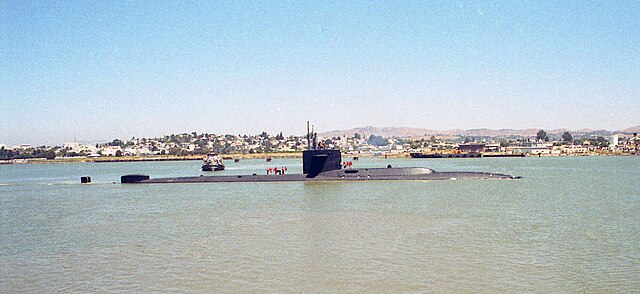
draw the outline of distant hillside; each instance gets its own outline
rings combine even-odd
[[[620,132],[629,133],[640,133],[640,125],[636,126],[634,126],[623,130]]]
[[[324,137],[332,137],[343,136],[345,135],[350,137],[357,133],[364,136],[368,136],[372,134],[385,137],[408,137],[428,135],[437,134],[439,131],[434,130],[419,128],[390,127],[378,127],[369,126],[365,127],[354,128],[347,130],[336,130],[320,133],[319,136]]]
[[[352,136],[356,133],[364,136],[368,136],[372,134],[385,137],[396,137],[403,138],[410,137],[439,136],[478,136],[498,137],[521,136],[535,136],[540,129],[536,128],[522,129],[499,129],[497,130],[484,128],[463,130],[461,129],[437,130],[422,128],[396,127],[378,127],[368,126],[344,130],[336,130],[320,133],[319,136],[323,137]],[[615,132],[604,130],[581,129],[577,130],[559,129],[545,130],[549,135],[559,136],[563,133],[568,131],[575,136],[588,136],[592,135],[599,136],[609,136]],[[640,126],[636,126],[616,132],[630,133],[640,132]]]

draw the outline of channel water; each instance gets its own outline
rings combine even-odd
[[[289,173],[301,173],[301,159],[226,161],[227,171],[201,173],[199,161],[167,162],[44,164],[0,165],[0,292],[146,292],[155,291],[220,292],[630,292],[640,290],[640,157],[544,157],[532,158],[436,159],[365,159],[353,162],[355,167],[428,167],[440,171],[487,171],[523,176],[521,180],[394,181],[305,183],[301,182],[127,185],[118,184],[120,175],[143,172],[151,177],[265,173],[267,167],[287,166]],[[92,176],[93,184],[80,185],[80,176]]]

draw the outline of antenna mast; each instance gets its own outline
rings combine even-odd
[[[310,150],[311,149],[310,136],[310,123],[311,122],[307,121],[307,148],[308,146],[307,150]]]

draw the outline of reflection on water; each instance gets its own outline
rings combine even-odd
[[[442,170],[494,171],[524,176],[519,181],[473,181],[330,183],[236,183],[160,185],[112,185],[122,174],[138,172],[159,176],[198,175],[199,162],[174,162],[0,166],[0,248],[0,289],[10,292],[183,291],[366,292],[432,291],[437,292],[612,292],[634,292],[640,289],[640,216],[639,157],[594,157],[586,158],[528,158],[448,160],[364,159],[356,163],[362,166],[422,166]],[[268,166],[287,165],[293,174],[301,171],[299,160],[275,160],[271,163],[251,159],[229,164],[228,175],[261,172]],[[91,175],[94,185],[79,185],[79,176]]]

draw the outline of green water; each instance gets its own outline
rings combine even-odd
[[[125,173],[144,173],[156,176],[200,175],[199,161],[177,162],[33,165],[0,165],[0,292],[147,292],[151,291],[222,292],[611,292],[639,292],[640,283],[640,157],[565,157],[559,158],[409,159],[364,159],[355,163],[358,167],[421,166],[441,171],[490,171],[524,176],[518,181],[393,181],[350,183],[245,183],[134,185],[113,184]],[[217,174],[263,173],[268,166],[288,166],[290,174],[301,172],[300,159],[275,160],[269,164],[261,160],[243,160],[239,163],[227,162],[228,170]],[[79,177],[91,175],[94,185],[79,185]]]

